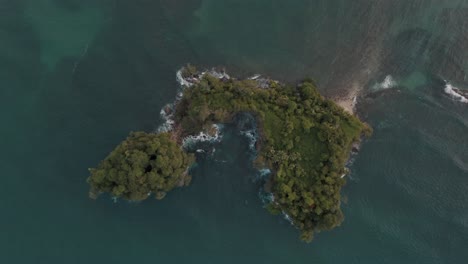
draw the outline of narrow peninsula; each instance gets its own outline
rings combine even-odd
[[[232,78],[223,72],[211,71],[200,72],[190,65],[178,72],[178,79],[183,89],[174,103],[164,108],[163,113],[169,118],[166,126],[157,133],[134,132],[103,160],[96,168],[90,170],[91,174],[87,181],[91,185],[90,196],[94,198],[103,192],[130,200],[143,200],[153,195],[160,200],[173,188],[189,185],[190,181],[190,167],[195,161],[194,155],[183,145],[187,138],[194,138],[201,133],[208,136],[216,134],[217,125],[234,122],[236,115],[250,113],[255,119],[259,136],[255,144],[257,155],[253,165],[259,169],[268,169],[272,172],[268,181],[268,191],[272,194],[266,209],[275,214],[283,213],[301,232],[301,240],[312,241],[314,232],[333,229],[343,221],[343,214],[340,208],[341,199],[340,191],[345,182],[344,176],[347,172],[345,165],[354,144],[360,141],[361,137],[371,135],[371,128],[330,100],[320,95],[313,81],[305,80],[294,86],[256,76],[242,80]]]

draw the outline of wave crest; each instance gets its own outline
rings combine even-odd
[[[444,88],[444,92],[449,95],[453,99],[462,103],[468,103],[468,98],[464,96],[460,89],[457,88],[452,85],[448,82],[447,82]]]
[[[395,88],[398,84],[396,80],[394,79],[392,75],[387,75],[384,80],[380,83],[375,84],[372,88],[372,89],[376,91],[388,89]]]

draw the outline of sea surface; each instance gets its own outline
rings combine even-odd
[[[443,92],[448,83],[460,89],[468,89],[468,0],[177,0],[0,0],[0,170],[0,263],[92,264],[97,263],[347,263],[433,263],[464,264],[468,258],[468,106]],[[155,131],[163,122],[159,114],[164,105],[173,101],[179,88],[175,78],[176,71],[187,62],[204,67],[223,66],[234,77],[261,74],[292,84],[305,77],[315,78],[325,96],[345,95],[352,91],[359,93],[357,111],[374,129],[374,136],[363,143],[359,154],[352,157],[347,184],[343,190],[345,222],[335,230],[318,234],[311,245],[298,241],[298,232],[282,216],[272,216],[264,209],[259,194],[258,172],[250,165],[251,154],[247,140],[235,125],[225,127],[224,141],[215,145],[215,155],[199,153],[192,186],[174,191],[161,201],[151,199],[137,204],[102,196],[96,201],[88,199],[88,168],[95,166],[131,131]]]

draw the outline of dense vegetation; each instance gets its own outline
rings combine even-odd
[[[259,168],[270,168],[273,173],[268,185],[274,198],[267,207],[273,213],[285,213],[302,233],[301,238],[306,241],[311,241],[316,231],[333,229],[343,221],[343,215],[340,209],[340,191],[345,182],[342,176],[347,172],[344,165],[354,142],[358,141],[362,134],[371,134],[371,129],[355,117],[347,113],[333,102],[322,97],[317,91],[313,81],[305,81],[294,87],[267,80],[249,80],[219,79],[207,74],[200,76],[193,67],[187,67],[183,73],[186,78],[196,80],[195,85],[185,91],[181,99],[177,101],[173,115],[175,126],[171,133],[149,134],[141,132],[133,133],[123,142],[95,169],[91,169],[89,180],[92,195],[102,192],[108,192],[115,196],[133,200],[145,200],[152,192],[160,199],[174,187],[188,184],[190,177],[186,171],[193,161],[193,156],[179,147],[184,137],[205,131],[214,123],[230,123],[238,113],[250,113],[256,118],[261,139],[257,142],[258,155],[254,164]]]
[[[190,177],[187,172],[187,168],[194,160],[193,155],[185,153],[170,136],[168,133],[153,134],[149,134],[142,132],[132,132],[127,139],[119,145],[95,169],[90,169],[91,176],[87,179],[91,187],[90,196],[95,197],[102,192],[107,192],[117,197],[122,197],[129,200],[142,200],[147,199],[152,192],[157,199],[161,199],[165,196],[167,192],[178,186],[188,185],[190,181]]]
[[[231,122],[235,114],[245,112],[255,115],[260,127],[261,140],[258,144],[259,154],[255,162],[255,166],[272,168],[274,172],[271,184],[274,201],[267,207],[272,213],[284,212],[302,232],[301,238],[306,241],[311,241],[315,231],[332,229],[342,222],[343,216],[340,206],[340,191],[345,181],[341,176],[346,173],[344,165],[354,142],[359,140],[360,136],[371,132],[370,128],[351,115],[347,113],[333,102],[322,97],[317,91],[312,81],[305,81],[296,87],[285,86],[269,80],[268,88],[260,88],[258,82],[253,80],[221,80],[207,74],[193,87],[185,90],[184,95],[176,107],[175,120],[178,125],[177,134],[184,136],[199,132],[209,124]],[[192,75],[192,71],[184,73]]]

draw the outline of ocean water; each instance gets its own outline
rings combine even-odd
[[[0,0],[0,114],[2,182],[0,186],[0,263],[351,263],[466,263],[468,238],[468,104],[456,100],[444,92],[447,82],[460,89],[468,89],[468,0],[305,0],[283,1],[261,0],[159,0]],[[207,66],[224,66],[232,75],[245,76],[257,73],[292,83],[306,76],[314,78],[326,96],[345,95],[353,91],[359,93],[357,111],[374,129],[374,136],[363,143],[360,153],[352,158],[349,166],[352,172],[343,191],[345,222],[335,230],[318,234],[312,244],[300,243],[297,232],[283,217],[269,215],[259,198],[260,183],[254,180],[258,173],[251,167],[248,141],[235,125],[225,127],[223,142],[215,145],[214,155],[199,153],[192,186],[172,192],[163,201],[149,200],[138,203],[116,201],[104,196],[95,201],[88,199],[87,168],[94,166],[132,130],[153,131],[164,122],[159,115],[160,109],[175,98],[177,92],[176,71],[187,62]]]

